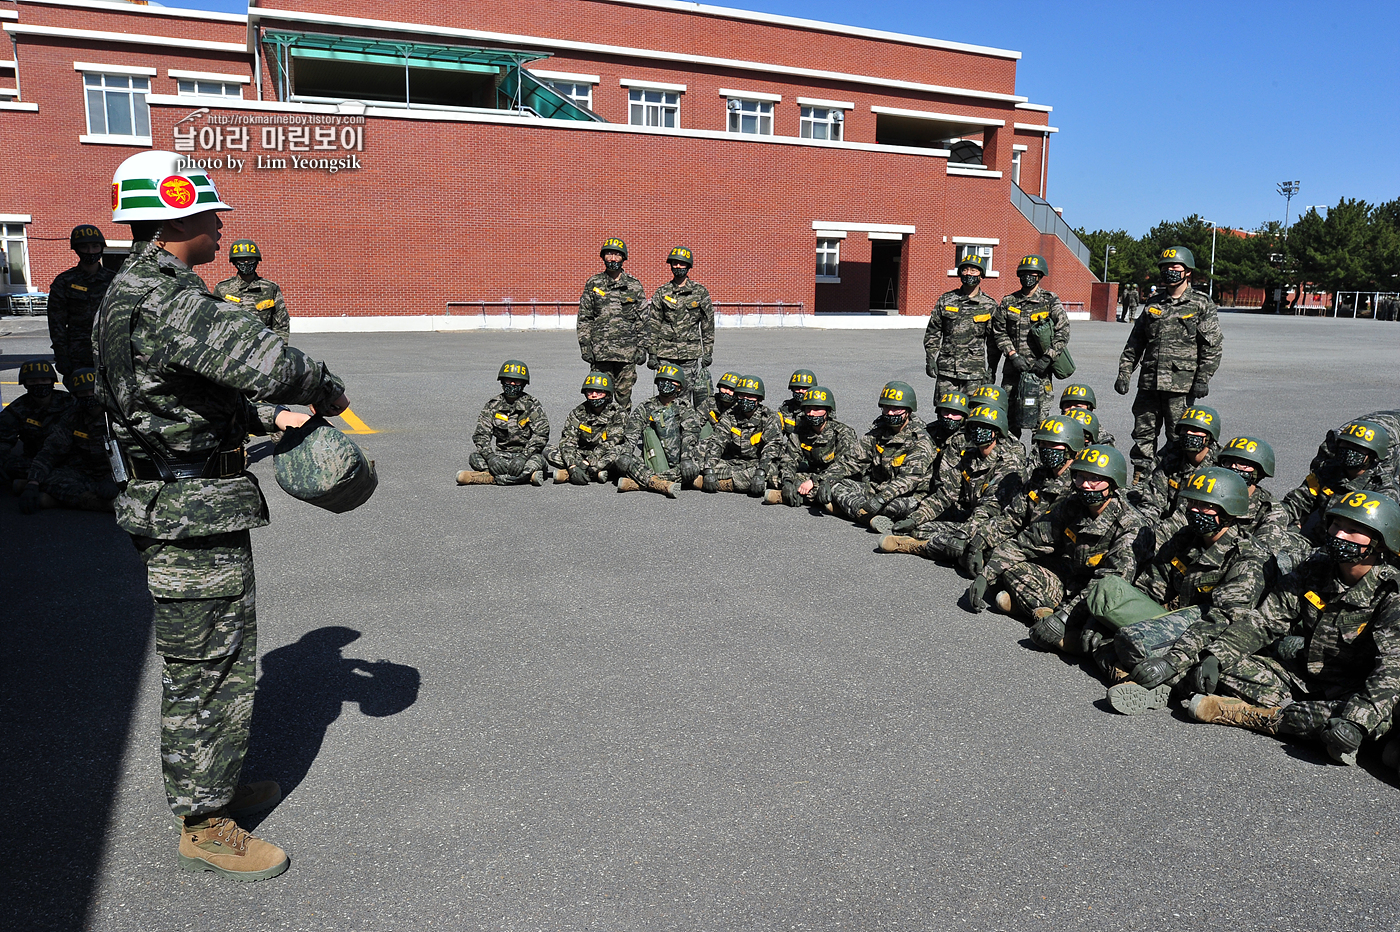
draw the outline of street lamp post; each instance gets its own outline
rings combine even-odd
[[[1108,261],[1109,255],[1116,254],[1117,248],[1106,244],[1104,258],[1104,272],[1102,280],[1106,283],[1108,282]]]
[[[1211,223],[1212,229],[1212,245],[1210,265],[1210,279],[1208,285],[1208,296],[1213,300],[1214,267],[1216,250],[1216,236],[1217,226],[1214,221],[1207,220],[1203,222]]]

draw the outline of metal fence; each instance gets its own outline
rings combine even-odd
[[[525,301],[504,300],[500,301],[446,301],[446,316],[510,317],[515,318],[528,317],[534,320],[540,318],[557,318],[576,315],[578,311],[578,301]],[[804,302],[723,302],[713,304],[717,314],[725,318],[737,318],[737,324],[741,326],[748,321],[765,316],[778,315],[780,320],[779,326],[803,326],[809,313]]]
[[[0,315],[13,316],[42,316],[47,314],[47,293],[18,293],[7,295],[0,295]]]
[[[1055,235],[1071,250],[1086,267],[1091,269],[1092,256],[1090,251],[1048,202],[1042,198],[1029,194],[1021,189],[1013,182],[1011,187],[1010,199],[1014,206],[1043,234]]]

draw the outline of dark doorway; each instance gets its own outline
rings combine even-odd
[[[870,277],[871,285],[869,309],[874,310],[897,310],[899,306],[899,283],[903,240],[871,240],[871,251]]]

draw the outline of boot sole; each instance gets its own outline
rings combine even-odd
[[[179,868],[188,872],[213,872],[226,879],[246,883],[256,882],[276,877],[288,870],[290,863],[289,857],[278,864],[260,871],[254,872],[233,871],[219,867],[205,860],[179,854]]]
[[[1149,690],[1134,682],[1127,682],[1115,685],[1107,690],[1107,700],[1114,710],[1125,715],[1136,715],[1166,708],[1168,704],[1171,688],[1167,683]]]

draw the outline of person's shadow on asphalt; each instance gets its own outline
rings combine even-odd
[[[307,775],[320,750],[329,726],[340,716],[344,702],[357,702],[363,715],[382,718],[404,711],[417,700],[421,676],[416,668],[383,660],[371,662],[342,657],[342,649],[361,636],[360,632],[343,626],[327,626],[307,633],[298,642],[271,651],[261,659],[262,675],[258,682],[244,779],[276,779],[284,797],[289,796]]]

